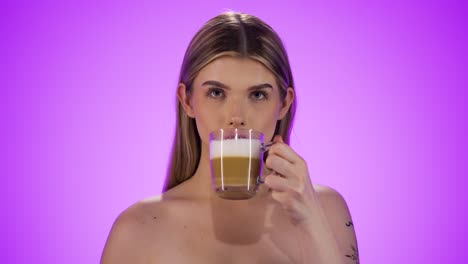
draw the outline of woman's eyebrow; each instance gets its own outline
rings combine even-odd
[[[216,86],[225,89],[229,90],[230,88],[230,87],[220,82],[212,80],[209,80],[202,83],[202,86],[210,85],[212,86]],[[263,83],[263,84],[254,85],[249,87],[248,89],[249,91],[262,89],[266,88],[270,88],[273,89],[273,87],[271,84],[267,83]]]
[[[252,86],[248,88],[249,91],[256,90],[264,89],[265,88],[269,88],[273,89],[272,85],[268,83],[263,83],[265,84],[260,84]]]
[[[203,81],[202,86],[212,85],[210,86],[216,86],[222,88],[227,89],[229,90],[230,88],[226,85],[220,82],[212,80],[209,80],[204,82]]]

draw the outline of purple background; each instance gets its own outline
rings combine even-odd
[[[164,178],[174,131],[175,114],[174,106],[178,72],[186,46],[198,28],[208,19],[227,9],[255,14],[273,26],[284,40],[293,68],[299,101],[297,117],[292,137],[292,147],[308,161],[313,181],[334,187],[344,195],[351,210],[357,232],[362,263],[463,263],[468,258],[466,209],[467,143],[467,8],[463,1],[367,1],[363,2],[335,1],[263,1],[199,1],[195,3],[172,1],[161,3],[150,1],[69,2],[65,4],[60,1],[2,3],[0,7],[1,44],[1,180],[1,263],[97,263],[112,223],[119,213],[137,200],[160,193]]]

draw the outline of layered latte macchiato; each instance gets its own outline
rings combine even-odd
[[[254,196],[258,187],[257,182],[257,178],[261,173],[262,164],[261,163],[262,158],[261,147],[262,142],[257,139],[250,139],[241,138],[237,139],[214,140],[210,142],[210,147],[211,170],[214,188],[218,195],[223,198],[236,200],[241,199],[247,199]]]

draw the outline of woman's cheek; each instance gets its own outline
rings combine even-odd
[[[265,117],[269,117],[269,118],[265,120],[265,141],[270,141],[275,136],[274,134],[278,120],[278,111],[275,109],[271,109],[271,111],[267,114],[265,114]]]
[[[204,108],[203,111],[198,112],[195,116],[197,127],[197,129],[202,141],[203,142],[207,144],[209,141],[209,133],[218,129],[222,127],[222,124],[219,124],[219,116],[216,115],[216,111]]]

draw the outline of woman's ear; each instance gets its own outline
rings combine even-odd
[[[279,114],[278,120],[279,120],[283,119],[288,112],[289,109],[294,99],[295,93],[294,94],[294,89],[290,87],[288,87],[280,109]]]
[[[177,96],[179,101],[183,108],[185,112],[189,117],[193,118],[195,117],[193,109],[190,98],[190,93],[187,92],[186,85],[182,83],[181,82],[178,86],[177,91]]]

